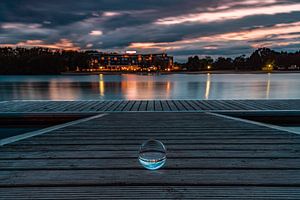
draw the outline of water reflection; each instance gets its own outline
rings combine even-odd
[[[108,99],[126,99],[130,100],[137,99],[269,99],[292,98],[300,98],[300,74],[230,74],[226,75],[218,74],[187,75],[183,74],[163,75],[102,75],[82,76],[0,76],[0,100],[21,99],[38,100],[62,100],[97,99],[101,100]]]
[[[208,73],[207,76],[206,86],[205,99],[208,100],[209,99],[210,89],[211,78],[210,77],[210,73]]]
[[[171,86],[171,82],[169,81],[167,81],[166,88],[166,99],[170,99]]]
[[[270,94],[271,80],[271,73],[268,73],[267,84],[266,95],[266,99],[269,99],[270,98]]]
[[[139,76],[133,75],[122,75],[121,88],[121,93],[125,99],[129,100],[144,99],[166,99],[170,98],[171,92],[171,83],[168,79],[164,82],[156,82],[154,77],[150,76],[144,76],[145,80],[141,80]]]
[[[99,92],[101,97],[103,97],[105,94],[105,87],[103,78],[103,74],[99,74]]]
[[[66,99],[71,100],[75,100],[79,98],[80,98],[80,90],[78,90],[74,89],[74,87],[70,81],[66,81],[68,82],[62,84],[60,81],[56,80],[51,80],[48,85],[46,82],[45,87],[42,87],[41,90],[45,90],[49,92],[43,92],[39,91],[40,96],[39,99],[62,100]],[[34,94],[30,96],[30,99],[35,99],[36,94]],[[34,85],[36,85],[36,83],[31,82],[32,85],[33,86],[27,88],[34,88],[33,84]],[[27,91],[35,91],[30,89]],[[48,98],[45,97],[48,96]]]

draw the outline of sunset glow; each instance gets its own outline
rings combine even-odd
[[[22,42],[20,42],[16,44],[0,44],[0,47],[7,47],[5,46],[12,47],[40,47],[56,49],[73,50],[79,50],[80,48],[78,47],[69,40],[67,39],[62,39],[57,42],[52,44],[46,44],[41,40],[29,40]]]

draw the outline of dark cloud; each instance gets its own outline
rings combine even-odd
[[[65,0],[38,1],[34,0],[2,0],[0,4],[0,44],[14,45],[27,44],[35,44],[37,40],[45,44],[56,44],[63,39],[68,39],[75,46],[85,50],[86,46],[105,51],[123,51],[129,48],[136,47],[139,52],[160,51],[166,51],[181,58],[196,54],[200,55],[227,56],[245,54],[249,53],[260,44],[270,44],[274,42],[274,48],[282,50],[294,50],[298,44],[294,41],[299,40],[300,31],[294,23],[300,22],[300,4],[298,0],[246,0],[242,1],[228,0],[205,0],[201,1],[187,0],[149,0],[145,1],[135,0],[87,0],[83,1]],[[277,28],[278,24],[292,24],[290,28],[286,25],[288,32]],[[235,34],[231,39],[225,34]],[[267,34],[266,28],[274,32]],[[142,42],[145,46],[135,45]],[[286,36],[280,38],[280,34]],[[215,41],[208,38],[216,38]],[[256,8],[257,14],[253,12]],[[259,32],[260,28],[264,33]],[[245,32],[249,31],[248,36]]]

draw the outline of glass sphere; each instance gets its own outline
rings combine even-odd
[[[141,145],[139,152],[139,161],[144,168],[151,170],[156,170],[160,168],[165,164],[166,160],[166,149],[163,143],[157,140],[148,140]]]

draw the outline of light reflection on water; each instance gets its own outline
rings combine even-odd
[[[209,73],[208,72],[207,77],[206,86],[205,99],[208,100],[209,99],[210,89],[211,77]]]
[[[300,98],[300,74],[204,74],[188,74],[154,75],[136,75],[132,74],[122,75],[101,75],[79,76],[0,76],[0,100],[9,100],[13,99],[34,100],[83,100],[126,99],[130,100],[137,99],[275,99]]]

